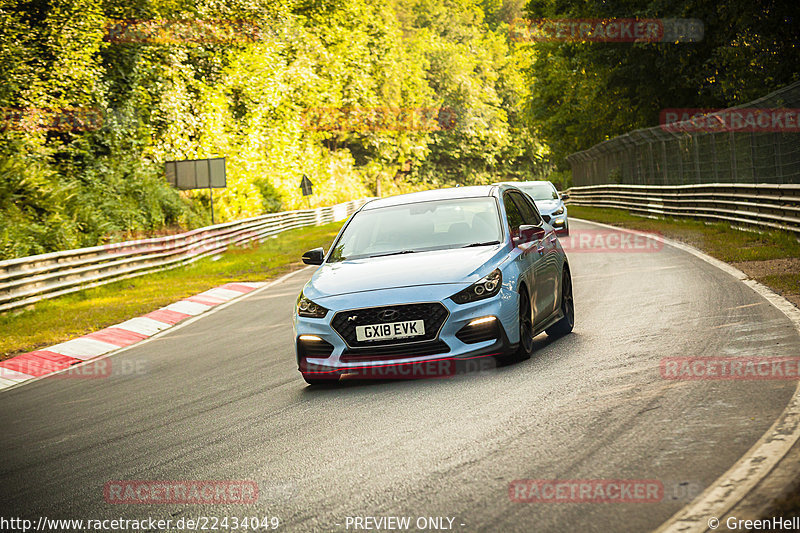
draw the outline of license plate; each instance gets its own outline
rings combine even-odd
[[[408,321],[360,326],[356,326],[356,337],[358,341],[387,340],[405,338],[420,336],[425,334],[423,320],[414,320]]]

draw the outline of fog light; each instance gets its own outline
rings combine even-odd
[[[479,317],[471,321],[460,329],[456,334],[457,338],[464,343],[469,344],[491,340],[499,338],[499,321],[495,316]]]
[[[303,335],[298,336],[297,346],[298,354],[302,362],[306,358],[328,358],[332,353],[334,348],[333,345],[316,335],[303,334]]]
[[[492,316],[487,316],[489,317],[484,317],[472,320],[468,325],[469,326],[474,326],[494,321],[496,320],[496,317]]]

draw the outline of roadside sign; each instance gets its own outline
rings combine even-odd
[[[302,190],[303,196],[308,196],[314,193],[312,189],[313,185],[306,175],[303,175],[302,180],[300,186]]]
[[[176,188],[181,190],[211,188],[226,188],[226,177],[225,158],[211,158],[195,160],[171,161],[165,162],[165,170],[167,181]]]
[[[179,190],[200,189],[208,188],[210,196],[211,220],[213,225],[215,221],[213,203],[213,188],[226,188],[226,176],[225,157],[221,158],[214,158],[194,160],[170,161],[165,162],[165,171],[167,182]]]

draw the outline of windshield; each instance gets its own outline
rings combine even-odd
[[[493,197],[463,198],[422,202],[361,211],[351,220],[332,251],[329,261],[333,262],[370,257],[493,244],[500,242],[502,235],[496,201]]]
[[[550,182],[546,183],[514,184],[520,189],[536,200],[554,200],[559,198],[556,190]]]

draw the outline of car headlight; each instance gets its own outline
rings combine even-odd
[[[562,206],[552,213],[553,216],[557,216],[563,214],[565,210],[564,206]]]
[[[502,283],[502,275],[500,269],[495,269],[494,271],[465,289],[459,292],[451,297],[453,301],[459,304],[463,304],[495,296],[500,290]]]
[[[302,291],[297,300],[296,307],[297,314],[302,317],[315,318],[324,318],[329,310],[317,304],[305,297]]]

